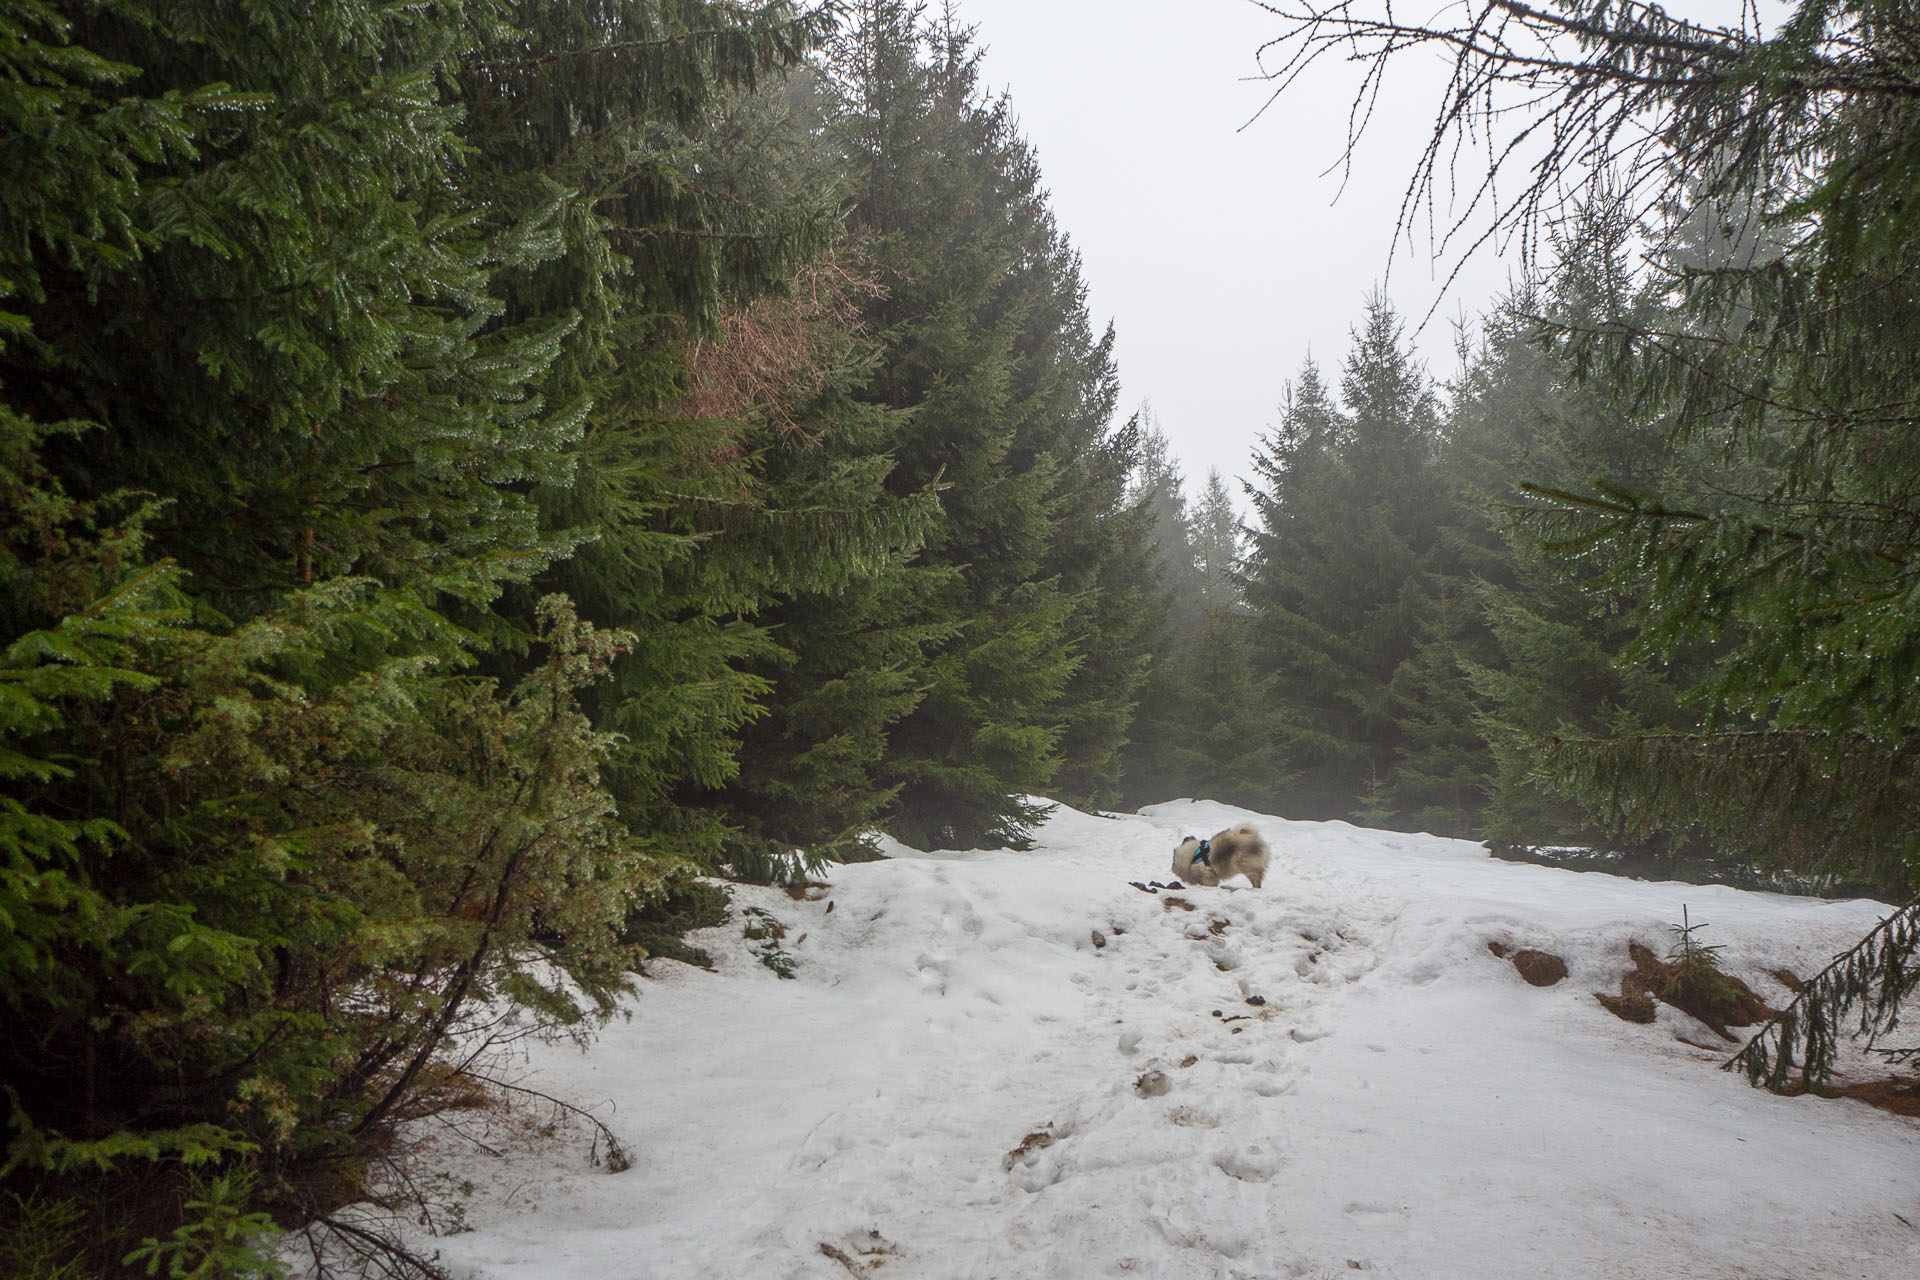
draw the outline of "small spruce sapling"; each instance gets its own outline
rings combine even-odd
[[[1719,972],[1720,965],[1718,954],[1723,948],[1722,944],[1703,945],[1693,937],[1696,932],[1707,927],[1705,923],[1696,926],[1691,923],[1687,906],[1683,904],[1683,924],[1669,927],[1675,936],[1675,943],[1666,957],[1669,963],[1676,965],[1684,976],[1705,971]]]
[[[1665,958],[1670,968],[1665,990],[1656,993],[1664,1001],[1688,1012],[1714,1026],[1741,1022],[1740,1012],[1749,993],[1722,970],[1719,955],[1722,944],[1705,945],[1696,939],[1695,934],[1708,926],[1691,924],[1687,908],[1683,903],[1683,918],[1681,925],[1669,925],[1676,941]]]
[[[746,907],[743,912],[746,920],[743,933],[748,940],[761,943],[755,950],[760,962],[782,979],[792,979],[794,975],[794,958],[779,945],[787,932],[786,926],[766,910],[756,907]]]
[[[25,1195],[10,1191],[0,1198],[0,1273],[24,1280],[87,1280],[87,1260],[80,1255],[79,1243],[86,1231],[87,1211],[77,1200],[30,1191]]]
[[[287,1273],[271,1250],[281,1231],[270,1215],[247,1207],[256,1202],[253,1173],[247,1168],[212,1174],[192,1173],[182,1221],[165,1241],[151,1236],[124,1258],[122,1264],[150,1277],[163,1276],[185,1280],[216,1280],[227,1276],[280,1277]]]

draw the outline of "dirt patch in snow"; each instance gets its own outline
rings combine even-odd
[[[1683,1010],[1730,1042],[1739,1041],[1727,1028],[1755,1025],[1775,1014],[1741,979],[1715,969],[1689,974],[1682,964],[1661,960],[1647,948],[1637,943],[1628,946],[1635,967],[1623,977],[1620,994],[1595,993],[1595,999],[1621,1019],[1639,1023],[1653,1023],[1657,1001]],[[1811,1091],[1822,1097],[1851,1099],[1897,1115],[1920,1118],[1920,1078],[1891,1078],[1815,1087]],[[1768,975],[1795,993],[1804,989],[1804,982],[1785,968],[1770,970]],[[1789,1097],[1809,1091],[1803,1087],[1785,1091]]]
[[[1045,1127],[1028,1133],[1017,1146],[1008,1152],[1004,1160],[1004,1167],[1009,1171],[1024,1158],[1031,1153],[1052,1146],[1057,1140],[1050,1121]]]
[[[1509,959],[1522,978],[1534,987],[1550,987],[1566,979],[1569,971],[1563,959],[1554,954],[1532,949],[1513,950],[1498,942],[1488,942],[1488,948],[1495,956]]]
[[[1801,1096],[1810,1092],[1819,1097],[1833,1099],[1851,1099],[1890,1113],[1907,1117],[1920,1118],[1920,1077],[1880,1079],[1843,1084],[1815,1085],[1810,1088],[1802,1084],[1796,1084],[1783,1091],[1784,1096]]]
[[[1623,976],[1618,996],[1595,992],[1595,999],[1617,1016],[1629,1022],[1652,1023],[1655,1016],[1655,1002],[1664,1002],[1687,1013],[1729,1041],[1737,1040],[1727,1028],[1752,1025],[1771,1017],[1774,1012],[1739,978],[1702,963],[1690,965],[1662,960],[1640,943],[1630,943],[1628,949],[1634,968]]]
[[[1842,1086],[1838,1091],[1841,1096],[1853,1099],[1898,1115],[1920,1118],[1920,1079],[1885,1079]]]
[[[1620,994],[1594,993],[1596,1000],[1611,1013],[1625,1021],[1650,1025],[1656,1018],[1655,1002],[1652,996],[1643,991],[1624,991]]]
[[[1554,954],[1533,950],[1521,950],[1512,957],[1512,963],[1525,981],[1536,987],[1550,987],[1566,979],[1568,970],[1564,960]]]
[[[898,1248],[875,1231],[869,1230],[865,1239],[850,1244],[849,1248],[842,1248],[830,1242],[819,1242],[819,1250],[822,1255],[839,1264],[851,1275],[863,1279],[872,1275],[888,1260],[898,1256]]]

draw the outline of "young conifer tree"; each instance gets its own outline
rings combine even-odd
[[[1199,627],[1191,640],[1189,682],[1197,718],[1195,740],[1209,764],[1195,792],[1256,808],[1274,806],[1290,784],[1286,761],[1275,739],[1273,719],[1262,699],[1253,650],[1255,616],[1245,601],[1246,531],[1220,472],[1211,470],[1199,502],[1194,523],[1195,564],[1203,606]]]
[[[1265,487],[1251,489],[1260,526],[1254,530],[1244,590],[1255,615],[1255,651],[1268,682],[1278,752],[1297,775],[1284,794],[1287,811],[1315,817],[1352,817],[1367,809],[1377,820],[1401,743],[1390,694],[1394,672],[1415,652],[1419,618],[1428,604],[1440,506],[1436,464],[1441,440],[1437,399],[1425,373],[1403,341],[1403,324],[1383,297],[1374,298],[1346,362],[1341,391],[1348,411],[1337,410],[1311,364],[1293,390],[1279,429],[1254,464]]]
[[[1197,732],[1201,721],[1193,690],[1193,660],[1206,611],[1205,581],[1196,564],[1195,532],[1189,515],[1183,480],[1168,439],[1151,407],[1144,405],[1134,418],[1142,439],[1129,498],[1152,522],[1150,630],[1145,637],[1151,664],[1142,687],[1130,742],[1123,754],[1126,802],[1136,804],[1209,793],[1200,783],[1210,764]]]

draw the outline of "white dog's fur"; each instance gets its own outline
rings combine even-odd
[[[1185,883],[1213,887],[1235,875],[1244,874],[1253,888],[1259,888],[1269,865],[1270,855],[1268,846],[1255,827],[1245,822],[1217,833],[1207,843],[1209,851],[1207,861],[1196,864],[1194,859],[1203,842],[1190,836],[1183,840],[1173,854],[1172,873]]]

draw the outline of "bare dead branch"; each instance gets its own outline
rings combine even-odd
[[[1543,227],[1601,183],[1630,206],[1645,209],[1676,194],[1681,173],[1707,174],[1719,190],[1732,190],[1768,165],[1790,160],[1795,132],[1777,127],[1784,121],[1807,121],[1864,101],[1906,101],[1920,96],[1920,65],[1907,40],[1881,38],[1857,12],[1829,14],[1827,27],[1788,44],[1765,38],[1751,9],[1737,27],[1715,27],[1672,17],[1654,4],[1570,0],[1545,9],[1513,0],[1465,0],[1424,21],[1407,21],[1390,0],[1248,0],[1279,20],[1280,32],[1259,48],[1260,76],[1274,88],[1253,120],[1259,120],[1326,59],[1360,65],[1339,166],[1348,175],[1362,137],[1375,119],[1386,66],[1402,53],[1438,54],[1448,69],[1429,137],[1403,191],[1395,244],[1424,221],[1435,256],[1458,253],[1460,261],[1491,241],[1513,244],[1525,269],[1537,261]],[[1462,170],[1468,155],[1478,155],[1474,173]]]
[[[357,1280],[376,1276],[381,1280],[451,1280],[449,1274],[434,1262],[415,1253],[398,1243],[395,1233],[369,1230],[335,1216],[321,1215],[300,1230],[307,1242],[315,1280],[332,1280],[336,1277],[352,1276]],[[336,1250],[345,1255],[350,1271],[341,1271],[333,1262]]]
[[[589,1153],[589,1160],[595,1164],[604,1163],[609,1173],[623,1172],[632,1166],[631,1156],[609,1126],[583,1107],[539,1090],[509,1082],[477,1072],[467,1071],[467,1075],[487,1086],[530,1096],[546,1102],[558,1110],[586,1121],[596,1130],[596,1136]],[[607,1145],[604,1161],[600,1154],[601,1141]]]

